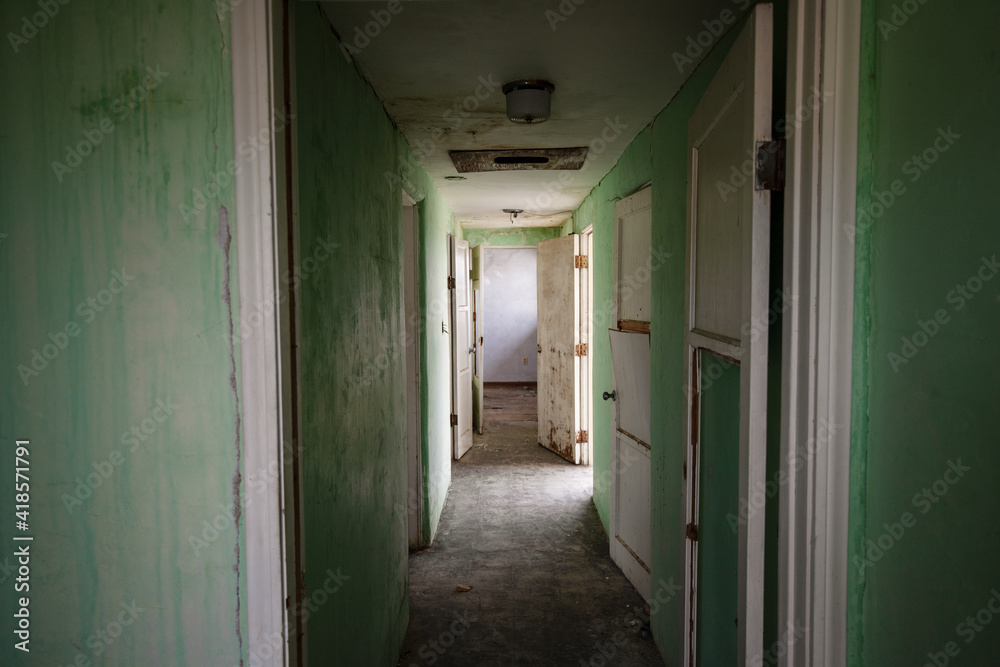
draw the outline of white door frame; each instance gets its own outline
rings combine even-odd
[[[779,497],[779,634],[796,621],[809,629],[778,661],[784,667],[838,667],[846,664],[849,484],[854,277],[854,242],[853,231],[856,217],[857,157],[860,69],[861,0],[791,0],[789,10],[787,91],[786,109],[792,122],[788,130],[784,238],[784,286],[794,297],[784,315],[782,355],[781,470],[788,480]],[[816,108],[815,90],[823,90],[823,100],[805,122],[799,123],[795,114]]]
[[[266,489],[242,507],[245,530],[248,631],[244,641],[254,663],[273,667],[304,663],[286,596],[297,600],[296,541],[301,535],[301,512],[296,513],[299,490],[297,485],[298,447],[283,444],[293,442],[293,415],[294,385],[291,339],[293,325],[289,294],[282,295],[280,278],[289,269],[289,202],[294,203],[293,142],[291,132],[282,132],[286,121],[278,118],[277,111],[291,111],[291,82],[285,76],[292,70],[284,29],[292,30],[284,3],[267,0],[232,0],[231,7],[234,137],[256,136],[265,129],[269,136],[254,160],[241,162],[242,169],[234,175],[235,211],[230,224],[237,230],[240,307],[272,314],[241,341],[241,394],[243,439],[243,496],[256,480]],[[268,474],[276,464],[281,475]]]
[[[407,444],[408,478],[407,511],[409,549],[418,549],[423,546],[422,520],[423,516],[423,489],[421,401],[419,298],[421,278],[419,266],[420,249],[419,212],[416,200],[404,189],[402,193],[404,250],[403,274],[405,303],[404,312],[405,349],[407,372]]]

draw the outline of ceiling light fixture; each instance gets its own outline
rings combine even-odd
[[[524,211],[521,209],[503,209],[503,212],[510,215],[510,222],[513,224],[518,215]]]
[[[509,120],[516,123],[535,124],[546,121],[549,117],[551,109],[551,94],[554,90],[554,85],[548,81],[524,79],[512,81],[503,85],[502,89],[506,97],[506,106],[507,116]]]

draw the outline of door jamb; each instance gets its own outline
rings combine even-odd
[[[240,301],[244,308],[272,309],[276,316],[264,317],[260,326],[241,340],[241,385],[244,485],[241,491],[246,544],[247,652],[265,665],[281,666],[306,664],[300,628],[296,627],[287,599],[299,599],[301,562],[301,524],[298,445],[295,441],[296,397],[293,338],[295,321],[292,285],[284,295],[279,277],[286,276],[295,249],[290,227],[295,200],[294,131],[282,132],[292,115],[293,94],[290,9],[287,3],[264,0],[231,3],[234,136],[257,136],[263,128],[270,133],[255,160],[245,161],[234,175],[235,208],[233,226],[236,230]],[[247,503],[248,489],[254,481],[262,483],[262,496]],[[268,474],[277,465],[281,475]]]
[[[419,217],[418,202],[405,190],[401,190],[402,208],[410,208],[410,213],[403,212],[403,234],[407,239],[404,244],[403,280],[412,286],[413,294],[408,296],[404,309],[405,321],[407,366],[413,365],[415,377],[408,377],[407,382],[417,382],[413,405],[407,404],[407,418],[408,500],[407,504],[408,540],[410,549],[420,549],[424,544],[423,526],[424,500],[424,488],[422,442],[422,407],[421,392],[419,328],[416,323],[420,313],[420,287],[421,277],[419,268],[420,248]],[[407,392],[409,399],[410,389],[408,385]]]
[[[785,194],[785,282],[794,297],[784,317],[782,343],[781,472],[789,479],[779,501],[779,629],[797,622],[808,628],[804,638],[792,645],[778,663],[783,666],[833,667],[846,664],[849,486],[852,365],[844,362],[853,358],[854,231],[856,215],[860,65],[861,0],[792,0],[789,7],[787,111],[814,108],[817,89],[824,93],[817,112],[788,137],[788,187]]]

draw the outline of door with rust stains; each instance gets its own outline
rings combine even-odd
[[[581,463],[581,440],[584,435],[578,431],[577,401],[580,379],[576,352],[580,337],[579,318],[579,280],[577,275],[576,258],[579,252],[579,235],[570,235],[537,243],[538,355],[537,359],[538,393],[538,442],[575,465]]]

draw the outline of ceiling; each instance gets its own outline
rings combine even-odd
[[[617,161],[626,147],[670,100],[694,68],[688,63],[680,73],[672,53],[686,50],[689,37],[695,38],[726,9],[736,11],[735,0],[448,0],[404,1],[389,15],[387,0],[325,1],[321,6],[345,44],[354,44],[358,32],[378,14],[386,24],[353,56],[464,228],[554,226],[562,223]],[[591,148],[584,168],[578,171],[539,170],[466,173],[463,182],[444,179],[458,174],[447,153],[452,150],[577,147]],[[546,79],[554,84],[551,119],[541,124],[519,125],[506,120],[502,83],[517,79]],[[524,209],[513,224],[503,208]]]

